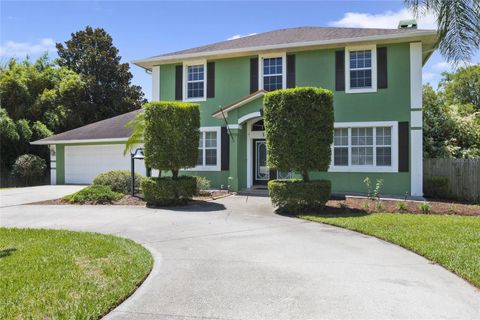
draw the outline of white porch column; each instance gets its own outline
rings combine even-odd
[[[410,43],[410,81],[411,103],[410,128],[410,137],[411,141],[410,145],[411,183],[411,196],[423,196],[423,124],[422,101],[422,42],[416,42],[414,43]]]
[[[152,69],[152,101],[159,101],[160,99],[160,66],[153,66]]]
[[[50,153],[50,175],[51,185],[55,185],[57,184],[56,177],[56,146],[54,145],[49,145]]]

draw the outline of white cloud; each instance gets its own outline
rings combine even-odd
[[[39,54],[43,53],[47,51],[51,51],[55,50],[55,41],[50,38],[45,38],[36,43],[21,42],[9,41],[0,46],[0,57],[25,57],[26,55]]]
[[[423,72],[422,77],[422,79],[424,83],[434,80],[437,76],[437,74],[430,72]]]
[[[438,62],[432,66],[432,68],[438,71],[446,71],[451,69],[453,67],[447,62]]]
[[[245,37],[252,36],[252,35],[256,35],[258,33],[249,33],[251,34],[244,35],[236,34],[238,35],[233,35],[233,36],[228,38],[227,40],[233,40]]]
[[[355,12],[350,12],[344,13],[344,16],[339,20],[333,21],[329,23],[330,26],[339,27],[375,28],[397,28],[399,20],[411,19],[415,16],[407,9],[402,9],[399,11],[387,11],[379,14],[375,14]],[[423,16],[419,16],[417,19],[418,27],[422,29],[436,29],[436,20],[434,16],[429,14]]]

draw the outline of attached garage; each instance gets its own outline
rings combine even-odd
[[[91,145],[65,146],[64,156],[65,160],[65,184],[90,184],[97,175],[104,172],[112,170],[130,170],[130,155],[123,156],[124,144],[111,144],[107,145]],[[135,171],[145,176],[145,168],[143,161],[135,160]]]

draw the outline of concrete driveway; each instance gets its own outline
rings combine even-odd
[[[18,188],[0,189],[0,208],[13,206],[48,200],[57,199],[69,194],[76,192],[85,187],[84,185],[46,185],[42,186],[28,187]]]
[[[16,206],[1,209],[0,224],[6,226],[86,230],[119,235],[133,239],[150,249],[155,259],[154,270],[137,292],[107,316],[108,319],[332,319],[445,319],[478,319],[480,312],[480,292],[455,275],[415,254],[396,246],[377,239],[334,227],[273,214],[268,198],[233,196],[213,202],[170,210],[115,206]]]

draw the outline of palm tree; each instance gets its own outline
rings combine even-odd
[[[457,63],[464,61],[470,61],[473,55],[480,47],[480,0],[404,0],[405,5],[411,9],[417,15],[422,15],[427,13],[431,13],[437,18],[438,34],[437,43],[443,56],[450,62]]]
[[[132,132],[126,143],[124,151],[124,156],[130,151],[136,147],[144,142],[145,117],[144,111],[136,115],[134,120],[130,121],[124,126],[128,128],[133,128]]]

